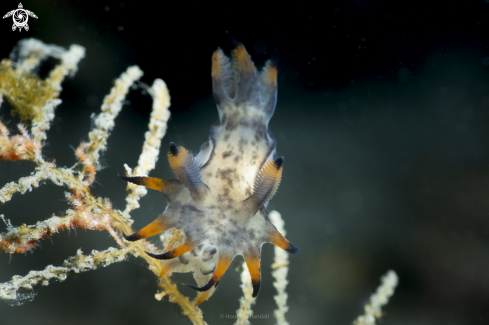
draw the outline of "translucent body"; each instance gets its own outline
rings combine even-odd
[[[213,91],[219,114],[219,122],[211,127],[209,140],[204,143],[195,158],[184,148],[171,144],[168,156],[170,165],[177,179],[163,180],[147,177],[123,177],[128,181],[161,191],[168,200],[167,209],[152,223],[126,238],[131,241],[149,237],[172,228],[180,229],[185,235],[185,240],[181,245],[165,253],[151,256],[164,260],[164,272],[192,272],[199,286],[190,286],[202,293],[197,298],[197,304],[208,298],[236,255],[242,255],[246,261],[254,287],[253,296],[257,296],[260,285],[260,249],[265,242],[270,242],[292,253],[299,251],[279,233],[268,218],[266,204],[275,193],[280,182],[283,166],[283,157],[275,158],[276,143],[268,128],[268,123],[274,111],[277,91],[277,70],[271,61],[267,62],[262,72],[258,73],[243,45],[239,44],[233,52],[233,63],[218,49],[214,54],[212,60]]]

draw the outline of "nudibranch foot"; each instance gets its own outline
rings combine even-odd
[[[196,243],[191,240],[186,240],[185,242],[177,247],[166,252],[162,254],[154,254],[147,252],[145,253],[148,255],[154,258],[162,260],[172,259],[176,257],[178,257],[192,250],[197,246]]]
[[[201,287],[193,286],[195,285],[186,284],[187,286],[192,288],[200,292],[203,292],[208,290],[217,284],[220,280],[229,267],[234,257],[223,253],[223,257],[219,256],[216,268],[211,278],[207,284]]]

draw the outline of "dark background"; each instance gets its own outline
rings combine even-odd
[[[155,77],[164,79],[172,95],[171,117],[157,168],[150,175],[167,179],[172,176],[164,153],[171,140],[196,152],[217,116],[211,93],[210,65],[212,52],[219,46],[229,53],[231,46],[227,31],[244,43],[258,67],[277,49],[279,76],[279,103],[269,126],[278,140],[277,153],[286,157],[282,185],[268,208],[280,211],[286,223],[287,237],[302,250],[290,258],[288,320],[293,324],[348,324],[362,311],[362,307],[386,270],[395,269],[401,281],[387,309],[383,324],[489,324],[489,148],[489,3],[483,0],[467,2],[380,2],[358,1],[326,1],[315,6],[302,3],[269,5],[240,2],[214,6],[192,1],[155,3],[140,1],[104,1],[99,4],[76,1],[29,1],[22,4],[40,18],[29,18],[30,31],[11,32],[12,18],[1,20],[0,57],[7,57],[18,40],[29,36],[66,47],[76,42],[88,49],[75,77],[63,83],[62,101],[43,152],[60,166],[71,166],[76,162],[71,147],[86,139],[91,126],[90,114],[99,112],[99,105],[117,77],[130,65],[138,64],[145,73],[143,81],[150,84]],[[64,283],[53,282],[47,287],[36,286],[34,300],[16,308],[0,302],[0,324],[181,324],[189,323],[169,301],[155,301],[156,279],[141,260],[134,259],[89,273],[70,275]],[[123,172],[123,164],[136,165],[149,119],[151,100],[139,91],[133,91],[117,119],[93,193],[110,199],[116,208],[125,209],[125,184],[115,175]],[[50,264],[59,265],[80,248],[86,253],[116,245],[106,232],[77,231],[59,233],[29,255],[0,255],[0,283]],[[28,194],[17,195],[0,210],[16,226],[61,214],[69,207],[63,196],[64,189],[48,183]],[[239,273],[229,269],[212,299],[202,305],[205,320],[210,324],[235,323],[221,318],[220,314],[235,314],[241,294]],[[263,246],[263,286],[254,309],[255,314],[269,314],[269,320],[254,320],[253,324],[272,324],[275,305],[270,265],[273,257],[272,245]],[[141,200],[142,207],[132,213],[136,229],[145,225],[164,209],[165,201],[153,191]],[[34,164],[0,162],[0,185],[31,173]],[[18,120],[10,116],[8,104],[3,102],[0,114],[13,131]],[[19,6],[17,1],[1,1],[2,15]],[[188,274],[174,277],[178,283],[193,281]],[[48,61],[40,73],[45,75],[55,61]],[[182,288],[183,293],[194,295],[192,289]]]

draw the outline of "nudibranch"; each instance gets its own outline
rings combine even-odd
[[[161,254],[147,254],[164,261],[162,274],[176,272],[192,272],[199,286],[189,286],[200,292],[195,303],[205,301],[214,291],[221,278],[237,255],[243,255],[252,280],[254,298],[258,295],[261,279],[260,260],[261,248],[264,243],[269,242],[291,253],[295,253],[299,250],[280,234],[268,218],[267,204],[276,192],[280,182],[283,168],[283,157],[276,157],[276,142],[268,128],[268,123],[274,112],[277,95],[277,67],[269,60],[259,74],[243,44],[238,44],[232,53],[232,63],[220,48],[214,52],[212,58],[212,73],[213,93],[219,115],[219,122],[211,126],[209,140],[202,145],[195,158],[184,148],[171,143],[168,153],[169,164],[176,178],[166,180],[150,177],[121,177],[127,181],[159,191],[167,198],[167,208],[157,219],[132,235],[124,236],[127,241],[134,241],[156,235],[171,228],[179,229],[185,236],[184,242],[175,248]]]

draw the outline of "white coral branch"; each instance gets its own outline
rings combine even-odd
[[[32,190],[32,187],[39,187],[39,182],[48,178],[50,174],[45,170],[46,164],[45,166],[40,167],[36,173],[34,173],[27,177],[20,178],[18,182],[12,182],[5,184],[3,188],[0,191],[0,204],[4,204],[6,202],[10,200],[13,195],[18,192],[22,194]]]
[[[285,314],[288,310],[287,301],[288,296],[286,292],[288,267],[288,253],[276,246],[274,250],[275,256],[272,266],[273,271],[272,274],[275,279],[274,286],[277,290],[277,294],[274,298],[277,304],[277,308],[274,313],[278,325],[285,325],[289,324],[285,318]],[[250,325],[249,318],[252,314],[251,306],[257,301],[252,296],[253,288],[251,282],[251,278],[245,261],[244,263],[241,277],[243,293],[243,297],[240,298],[240,307],[237,312],[237,320],[235,324],[240,325]],[[269,213],[269,217],[272,222],[280,233],[285,236],[286,232],[284,228],[284,222],[279,212],[274,210]]]
[[[78,45],[71,45],[69,51],[63,50],[59,57],[61,61],[51,72],[46,82],[50,83],[53,88],[58,94],[61,90],[61,83],[67,75],[73,76],[77,70],[79,61],[85,56],[85,48]],[[51,99],[46,102],[45,106],[41,108],[42,113],[39,119],[34,119],[32,126],[32,133],[35,139],[39,141],[47,139],[46,132],[50,128],[50,124],[55,115],[54,112],[55,108],[61,103],[61,99]],[[57,57],[58,53],[57,49],[50,52],[52,56]],[[36,156],[36,160],[40,160],[40,151]]]
[[[369,300],[364,307],[365,313],[357,318],[353,323],[355,325],[375,325],[377,319],[378,319],[383,315],[381,310],[382,306],[386,305],[393,294],[396,287],[398,283],[398,276],[394,271],[390,270],[383,276],[381,280],[382,282],[375,293],[371,295]]]
[[[277,309],[273,312],[278,325],[288,325],[285,315],[289,308],[287,305],[287,301],[288,295],[286,291],[286,287],[288,283],[287,277],[288,271],[288,253],[280,248],[276,247],[274,249],[275,257],[272,266],[273,271],[272,276],[276,279],[273,284],[277,291],[277,295],[273,296],[277,305]],[[270,211],[269,217],[272,222],[280,233],[285,237],[286,233],[284,227],[284,222],[279,212],[275,211]]]
[[[101,252],[93,250],[91,255],[83,255],[79,248],[76,255],[65,260],[62,267],[56,267],[52,265],[48,265],[43,271],[31,271],[25,276],[15,276],[8,282],[0,283],[0,299],[9,300],[14,300],[18,298],[18,291],[21,287],[30,291],[36,285],[40,283],[46,287],[51,279],[56,279],[60,281],[64,281],[69,273],[77,273],[84,272],[95,269],[100,265],[106,266],[116,262],[120,262],[124,260],[126,252],[123,250],[119,250],[112,247]]]
[[[149,129],[145,134],[145,143],[144,141],[142,152],[139,158],[138,165],[138,172],[142,175],[147,175],[150,171],[154,169],[159,155],[161,141],[166,133],[167,125],[170,115],[169,107],[170,105],[170,96],[166,85],[162,79],[156,79],[151,88],[150,93],[153,99],[153,108],[150,119],[149,125]]]
[[[105,97],[101,108],[102,112],[97,116],[94,122],[94,129],[89,134],[90,142],[88,146],[88,152],[91,161],[98,164],[100,156],[100,151],[106,150],[107,146],[107,140],[111,131],[115,125],[114,121],[122,107],[122,103],[129,89],[143,74],[142,70],[136,66],[132,66],[127,69],[115,83],[114,87],[111,89],[110,94]]]
[[[253,288],[252,286],[251,277],[249,272],[245,261],[242,266],[243,270],[241,273],[241,280],[242,284],[240,285],[243,291],[243,296],[239,299],[240,307],[237,311],[237,320],[235,324],[240,325],[246,325],[250,324],[249,318],[253,313],[251,306],[256,303],[256,299],[252,297]]]
[[[170,116],[169,105],[170,107],[170,96],[166,85],[162,79],[156,79],[149,91],[153,99],[153,108],[150,119],[148,130],[145,134],[145,141],[138,161],[138,165],[133,172],[127,165],[124,165],[128,175],[137,176],[147,176],[150,171],[154,169],[159,156],[161,140],[166,133],[168,120]],[[140,198],[147,194],[147,189],[143,186],[137,186],[136,184],[128,183],[129,192],[126,198],[127,205],[124,214],[128,214],[131,211],[140,207],[139,202]]]
[[[0,204],[3,204],[11,199],[16,192],[23,194],[32,190],[33,187],[37,188],[40,184],[40,182],[48,179],[58,186],[66,185],[70,188],[77,188],[81,185],[72,177],[72,170],[64,168],[58,168],[52,163],[46,162],[36,168],[36,172],[27,177],[20,178],[18,182],[11,182],[6,184],[0,191]]]
[[[60,91],[61,89],[60,85],[64,78],[68,75],[73,76],[77,72],[78,68],[78,64],[80,60],[84,58],[85,54],[85,48],[79,45],[74,44],[70,46],[68,51],[63,49],[63,53],[59,57],[61,63],[54,68],[50,73],[47,81],[51,83],[56,90]]]
[[[65,49],[59,46],[55,45],[50,45],[46,44],[39,40],[30,38],[19,41],[17,48],[11,52],[10,57],[13,61],[17,60],[17,67],[23,70],[27,71],[31,71],[35,69],[39,64],[43,60],[50,56],[56,58],[60,58],[62,54],[67,51]]]
[[[55,98],[61,90],[61,83],[68,74],[73,75],[77,70],[78,63],[85,55],[85,48],[75,44],[70,46],[69,51],[59,46],[46,44],[36,39],[26,39],[19,42],[18,49],[10,54],[11,58],[15,58],[15,53],[18,53],[17,69],[28,71],[34,70],[39,64],[43,60],[50,56],[60,59],[61,62],[51,71],[49,76],[46,80],[52,87],[56,91]],[[61,103],[60,99],[54,98],[47,101],[41,109],[41,114],[37,115],[33,121],[32,126],[32,134],[35,140],[42,141],[47,138],[46,133],[50,126],[51,121],[54,119],[54,109]],[[41,152],[37,151],[35,160],[39,162],[42,161]]]
[[[256,300],[252,295],[253,291],[253,287],[251,284],[251,276],[245,261],[243,264],[243,272],[241,272],[241,287],[243,290],[243,297],[239,298],[239,308],[236,312],[237,319],[235,324],[240,325],[246,325],[250,324],[249,317],[254,314],[251,306],[255,304]]]
[[[33,121],[31,129],[32,134],[35,140],[42,141],[47,139],[46,131],[49,131],[51,121],[56,117],[54,112],[57,106],[61,104],[62,100],[55,98],[55,99],[51,99],[47,101],[45,105],[41,109],[40,118],[37,118]],[[42,158],[40,150],[36,151],[36,155],[35,162],[41,162]]]
[[[32,120],[34,140],[23,126],[19,127],[21,135],[10,136],[7,128],[0,121],[0,160],[34,160],[37,166],[31,175],[5,185],[0,191],[0,204],[9,201],[15,193],[25,193],[48,179],[58,186],[66,186],[71,190],[67,196],[74,209],[67,209],[66,215],[62,217],[53,216],[32,226],[22,225],[16,228],[1,214],[0,218],[7,224],[7,233],[0,235],[0,246],[3,251],[21,253],[34,248],[41,239],[51,235],[55,232],[73,227],[97,230],[107,230],[124,250],[111,249],[101,252],[94,251],[91,256],[84,256],[80,250],[76,256],[65,261],[64,265],[60,267],[48,266],[44,271],[32,271],[24,277],[16,276],[9,282],[0,284],[0,299],[9,300],[14,304],[20,304],[34,294],[27,295],[17,292],[21,288],[29,290],[38,283],[47,285],[50,279],[64,280],[68,273],[86,271],[124,259],[124,255],[128,252],[135,256],[141,256],[148,264],[150,269],[157,275],[161,274],[162,268],[160,262],[143,253],[152,249],[147,242],[141,241],[128,245],[120,240],[119,232],[127,233],[131,231],[131,222],[129,215],[113,209],[109,200],[95,197],[90,192],[89,186],[96,176],[96,168],[99,164],[100,152],[106,149],[108,137],[114,125],[114,120],[120,111],[124,99],[131,85],[142,76],[142,71],[137,67],[131,67],[117,80],[109,95],[105,96],[100,115],[95,118],[94,128],[89,134],[89,141],[80,145],[75,153],[79,162],[83,167],[82,173],[75,176],[73,168],[59,168],[50,160],[43,160],[40,152],[50,123],[54,116],[54,108],[61,102],[57,99],[63,78],[76,71],[77,64],[84,54],[84,49],[73,45],[69,51],[57,46],[48,45],[36,40],[27,40],[19,44],[19,53],[12,54],[19,60],[15,66],[10,60],[2,60],[2,81],[6,80],[5,85],[1,90],[1,95],[12,101],[17,114],[24,120]],[[157,80],[149,91],[154,99],[154,111],[152,115],[144,149],[139,163],[141,171],[148,172],[154,167],[158,156],[161,138],[166,131],[166,123],[169,117],[169,94],[163,81]],[[194,324],[205,324],[202,318],[202,311],[178,291],[177,286],[166,276],[162,276],[159,285],[171,301],[180,305],[184,313]],[[58,58],[62,61],[51,73],[48,79],[41,80],[31,72],[49,55]],[[21,92],[33,95],[26,99],[19,96]],[[178,242],[181,237],[174,235],[170,243]]]

